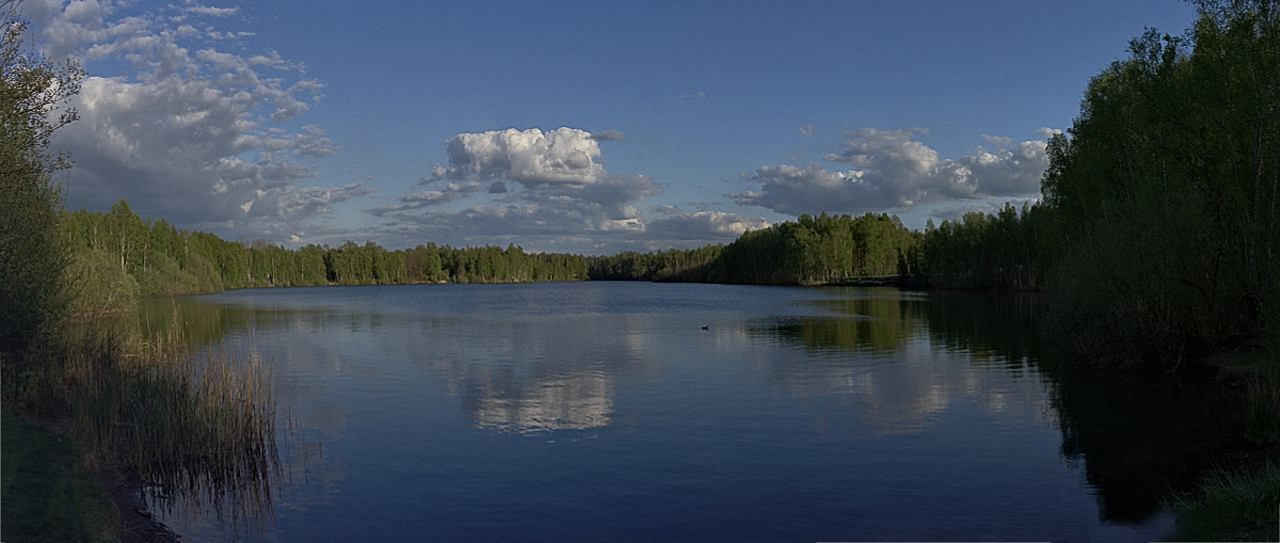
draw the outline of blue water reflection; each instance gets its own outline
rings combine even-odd
[[[1083,455],[1065,454],[1056,374],[1047,373],[1028,337],[986,338],[936,313],[953,300],[889,289],[816,289],[635,283],[567,283],[559,284],[309,288],[236,291],[184,300],[188,311],[220,312],[217,341],[247,344],[273,362],[283,399],[300,425],[321,437],[323,456],[313,460],[276,501],[272,528],[248,540],[281,541],[886,541],[1146,541],[1159,539],[1169,523],[1145,505],[1137,525],[1103,516]],[[197,515],[174,514],[165,519],[188,541],[228,541],[233,535]]]

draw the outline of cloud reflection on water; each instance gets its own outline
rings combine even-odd
[[[1153,510],[1163,475],[1183,470],[1224,437],[1189,448],[1178,425],[1225,419],[1218,415],[1193,415],[1202,401],[1171,410],[1173,385],[1138,394],[1152,383],[1134,382],[1101,396],[1122,408],[1098,411],[1100,388],[1041,356],[1031,324],[1034,305],[1019,297],[902,293],[887,289],[801,289],[671,285],[553,285],[339,288],[221,295],[206,328],[222,332],[248,329],[281,374],[282,395],[298,402],[300,418],[348,453],[325,457],[323,485],[359,489],[346,475],[375,469],[363,461],[382,455],[416,463],[424,481],[448,481],[448,469],[468,470],[470,480],[533,462],[544,472],[569,476],[581,470],[577,438],[601,437],[590,446],[612,448],[594,461],[606,467],[642,445],[672,452],[675,467],[747,482],[780,469],[756,453],[820,449],[812,462],[849,455],[880,468],[842,464],[833,473],[852,485],[883,477],[911,477],[891,469],[899,464],[986,486],[1049,485],[1055,476],[1071,479],[1069,494],[1085,483],[1107,519],[1140,521]],[[1182,413],[1167,425],[1119,428],[1116,413],[1134,413],[1132,420],[1163,421],[1153,410]],[[513,434],[555,434],[544,441],[563,447],[552,454]],[[1016,459],[1024,469],[1049,469],[1033,481],[1006,464]],[[399,477],[406,467],[378,467],[378,477]],[[907,443],[916,444],[881,457],[868,453]],[[335,497],[327,492],[294,502],[295,506]],[[966,462],[967,471],[943,473],[954,462]],[[475,457],[497,454],[497,464],[486,464]],[[1180,447],[1189,453],[1174,455],[1159,450]],[[969,483],[948,481],[959,494]],[[460,464],[435,468],[442,459]],[[1083,468],[1087,481],[1073,480]]]

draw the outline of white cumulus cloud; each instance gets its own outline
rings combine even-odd
[[[679,241],[695,241],[705,243],[731,241],[747,231],[768,228],[769,222],[759,217],[748,217],[731,213],[715,211],[699,211],[660,218],[647,224],[647,232],[652,240],[661,242],[656,246],[677,245]]]
[[[593,254],[615,253],[624,250],[648,250],[691,247],[731,241],[746,230],[768,226],[763,219],[710,211],[681,214],[673,205],[659,208],[668,216],[649,222],[638,207],[645,199],[662,195],[662,187],[646,175],[610,175],[596,159],[601,155],[596,142],[621,140],[623,134],[609,130],[596,134],[565,127],[543,133],[538,129],[461,133],[448,141],[449,167],[438,165],[422,184],[433,188],[400,196],[399,203],[364,210],[385,220],[379,233],[385,238],[411,244],[422,239],[457,245],[493,245],[520,244],[533,251],[566,251]],[[446,205],[482,192],[493,198],[492,202],[459,209]]]
[[[437,178],[493,180],[498,179],[515,181],[526,185],[547,184],[586,184],[595,182],[605,175],[603,166],[594,161],[600,154],[598,140],[586,131],[562,127],[545,133],[536,128],[521,131],[514,128],[498,131],[459,134],[445,143],[449,159],[449,167],[438,167],[434,173]]]
[[[1009,138],[986,137],[993,149],[977,148],[973,154],[956,160],[941,157],[939,153],[913,138],[917,130],[907,129],[890,131],[866,128],[848,132],[843,152],[825,155],[824,160],[854,167],[843,171],[829,169],[815,162],[802,167],[787,165],[761,167],[745,179],[760,184],[759,188],[727,195],[741,205],[758,205],[786,214],[819,213],[861,213],[908,207],[922,203],[1006,196],[1031,196],[1039,194],[1039,181],[1048,163],[1044,141],[1015,142]]]
[[[333,204],[372,192],[359,184],[330,188],[301,186],[316,175],[312,167],[297,160],[329,156],[339,151],[322,128],[312,125],[291,128],[289,124],[319,99],[322,84],[303,75],[301,65],[284,60],[273,50],[248,55],[236,40],[244,33],[219,33],[220,43],[208,41],[215,31],[208,18],[224,22],[239,9],[207,7],[194,2],[159,8],[171,14],[143,13],[123,17],[120,12],[134,8],[130,3],[83,1],[34,0],[23,7],[37,28],[37,42],[48,57],[80,59],[89,74],[73,104],[82,119],[57,131],[52,144],[56,150],[70,151],[76,164],[68,175],[68,206],[104,209],[124,197],[139,214],[230,236],[267,237],[302,231],[301,223],[332,210]],[[95,75],[99,61],[107,64],[116,76]],[[132,69],[121,73],[121,61]]]

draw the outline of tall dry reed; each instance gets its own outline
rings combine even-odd
[[[237,529],[259,528],[272,513],[272,494],[283,472],[276,440],[277,401],[273,374],[254,351],[237,351],[227,347],[204,347],[190,354],[180,326],[173,326],[167,335],[146,340],[138,333],[91,330],[68,348],[63,376],[73,431],[94,460],[137,475],[144,484],[150,504],[162,510],[211,511]]]

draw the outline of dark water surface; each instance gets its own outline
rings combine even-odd
[[[1165,537],[1173,522],[1158,501],[1242,432],[1236,406],[1218,390],[1169,377],[1098,377],[1063,364],[1036,344],[1030,298],[903,292],[891,289],[765,287],[595,282],[506,285],[442,285],[241,290],[206,296],[148,299],[143,315],[160,324],[176,311],[194,337],[259,353],[273,367],[282,406],[304,443],[281,448],[290,467],[264,532],[244,535],[200,511],[173,511],[162,518],[188,541],[814,541],[1149,541]]]

